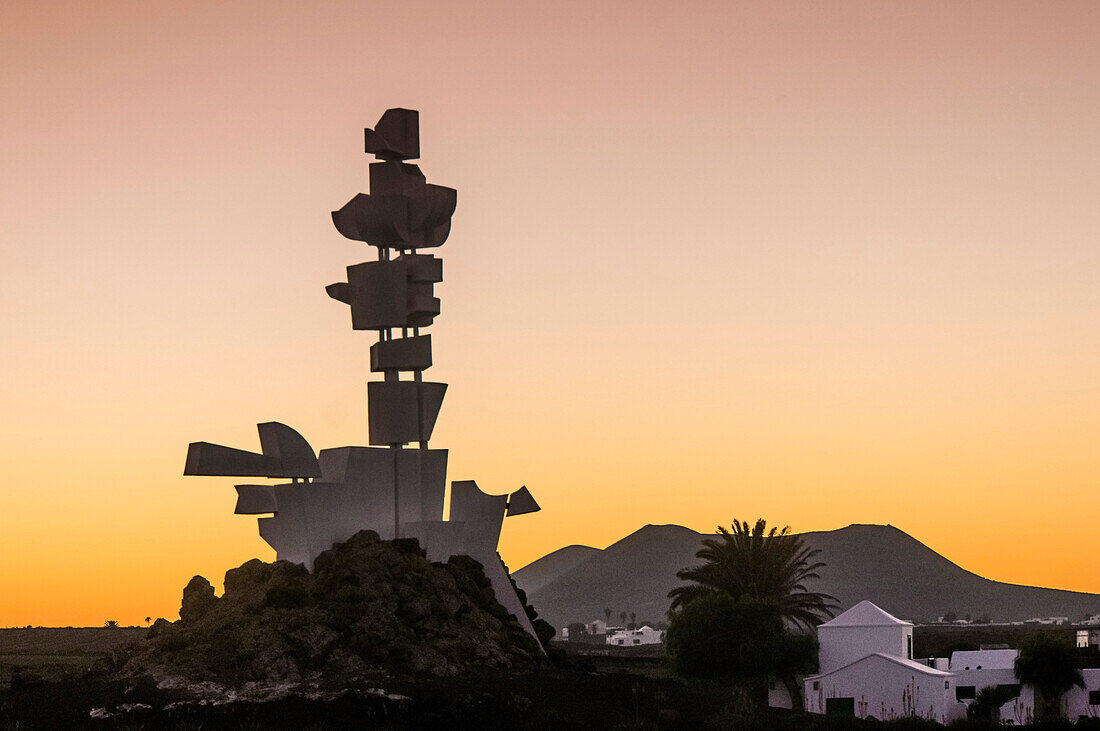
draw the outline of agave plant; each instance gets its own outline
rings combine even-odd
[[[716,593],[728,593],[735,601],[750,600],[773,605],[780,617],[790,624],[809,629],[834,614],[839,607],[836,598],[823,593],[807,591],[807,580],[820,578],[817,572],[825,564],[813,561],[820,551],[807,548],[801,538],[790,534],[790,527],[768,529],[764,519],[758,519],[751,530],[748,523],[734,520],[730,531],[719,525],[717,537],[704,539],[696,556],[704,561],[702,565],[677,571],[678,578],[693,583],[673,589],[669,594],[674,610],[700,597]]]

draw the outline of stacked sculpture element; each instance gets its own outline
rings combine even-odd
[[[440,314],[440,300],[434,296],[434,284],[442,281],[442,259],[417,250],[439,247],[447,240],[456,203],[456,190],[427,183],[418,166],[406,162],[419,157],[418,111],[390,108],[373,129],[366,129],[366,152],[380,160],[369,165],[370,194],[358,194],[331,216],[338,231],[345,237],[377,247],[377,260],[347,266],[347,281],[327,286],[328,295],[350,307],[353,330],[378,331],[378,341],[370,347],[370,371],[383,374],[383,381],[368,382],[368,447],[346,447],[322,450],[319,456],[299,433],[278,421],[258,424],[262,452],[258,454],[204,442],[190,444],[184,475],[242,476],[290,479],[288,484],[238,485],[237,514],[269,515],[258,519],[260,536],[277,551],[277,558],[311,566],[316,555],[363,529],[375,530],[383,539],[417,538],[431,561],[444,561],[452,555],[469,555],[482,564],[498,598],[530,634],[535,634],[496,550],[504,517],[540,510],[526,486],[510,495],[485,495],[472,480],[452,482],[449,520],[443,521],[448,450],[427,448],[448,384],[424,381],[422,372],[432,366],[431,336],[420,332]]]

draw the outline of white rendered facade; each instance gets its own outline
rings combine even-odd
[[[865,656],[846,665],[805,679],[804,692],[807,712],[850,714],[860,718],[873,717],[883,720],[907,717],[919,717],[945,724],[965,716],[965,706],[955,700],[953,674],[901,657],[876,652]]]
[[[631,646],[657,644],[662,643],[663,632],[654,629],[644,624],[642,627],[633,630],[627,629],[619,630],[606,636],[605,643],[609,645],[624,646]]]
[[[890,615],[869,601],[865,600],[817,628],[819,644],[819,672],[824,674],[847,665],[854,661],[875,653],[912,660],[913,624]]]
[[[1076,721],[1087,718],[1100,718],[1100,668],[1087,668],[1082,671],[1085,687],[1084,689],[1073,687],[1063,698],[1063,713],[1070,721]]]
[[[1034,700],[1032,688],[1025,686],[1021,687],[1015,675],[1014,664],[1018,651],[1014,649],[998,649],[994,650],[960,651],[952,653],[949,663],[950,671],[955,674],[956,698],[967,705],[972,703],[977,692],[989,687],[1012,687],[1019,695],[1003,704],[1000,711],[1000,719],[1018,724],[1027,723],[1034,715]]]

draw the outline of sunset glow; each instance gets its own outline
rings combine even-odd
[[[368,186],[362,132],[389,106],[420,109],[422,168],[432,182],[458,189],[458,205],[447,245],[430,378],[451,384],[431,445],[450,450],[449,480],[474,479],[491,494],[529,486],[543,511],[505,521],[500,552],[513,570],[569,543],[604,547],[648,523],[677,523],[700,531],[759,516],[799,532],[889,522],[970,571],[1000,581],[1099,592],[1100,447],[1100,14],[1091,3],[547,3],[11,2],[0,4],[1,437],[0,626],[138,624],[147,616],[176,618],[182,587],[197,573],[219,585],[225,571],[251,558],[274,559],[251,518],[233,515],[234,480],[183,478],[187,443],[201,439],[256,451],[256,422],[281,420],[318,448],[365,443],[369,338],[350,332],[347,309],[324,294],[349,264],[375,255],[335,231],[328,213]]]

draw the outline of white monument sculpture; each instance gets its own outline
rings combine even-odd
[[[383,374],[383,380],[368,382],[368,447],[352,446],[321,450],[319,458],[298,431],[278,422],[259,423],[260,454],[204,442],[190,443],[184,475],[285,478],[284,484],[237,484],[236,514],[265,515],[258,519],[260,536],[277,551],[277,559],[301,563],[311,570],[315,556],[364,529],[376,531],[382,539],[416,538],[431,561],[446,561],[451,555],[467,555],[481,563],[499,601],[532,636],[535,632],[496,549],[504,517],[539,511],[539,506],[525,486],[510,495],[487,495],[472,481],[452,481],[449,520],[443,521],[448,450],[427,447],[448,384],[422,380],[423,371],[432,365],[431,336],[420,332],[440,313],[440,300],[433,296],[434,283],[442,281],[442,259],[417,250],[440,247],[447,239],[456,202],[456,190],[427,183],[418,166],[405,162],[419,157],[419,122],[417,110],[387,109],[374,129],[365,130],[366,150],[380,161],[369,164],[370,194],[358,194],[331,216],[341,235],[377,247],[377,259],[347,267],[347,280],[325,288],[331,297],[350,306],[353,329],[377,331],[379,340],[370,347],[370,371]]]

